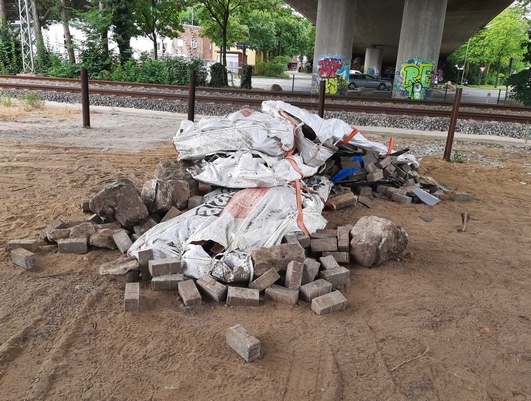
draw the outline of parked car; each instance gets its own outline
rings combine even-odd
[[[367,74],[351,74],[349,80],[348,89],[355,89],[359,87],[372,88],[380,90],[390,90],[392,87],[392,83],[386,80],[375,78],[374,76]]]

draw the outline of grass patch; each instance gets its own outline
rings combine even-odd
[[[7,94],[2,94],[4,95],[0,95],[0,105],[3,107],[11,107],[12,105],[12,100],[11,96]]]
[[[24,106],[28,109],[42,109],[44,106],[45,102],[44,98],[40,95],[32,93],[28,93],[23,95],[18,96],[18,99],[22,104]]]

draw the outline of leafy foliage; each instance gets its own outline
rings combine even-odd
[[[284,71],[286,70],[289,61],[289,57],[281,56],[277,56],[272,60],[268,62],[261,62],[256,64],[256,75],[260,75],[268,77],[285,77]]]
[[[18,31],[16,31],[7,24],[3,23],[0,29],[0,73],[5,74],[18,74],[22,69],[22,61],[21,48]]]
[[[210,87],[228,87],[227,71],[226,67],[220,63],[214,63],[210,68],[211,74]]]
[[[510,97],[514,99],[522,102],[526,106],[531,106],[531,69],[525,69],[521,71],[508,77],[507,84],[513,87]]]
[[[158,59],[157,42],[158,37],[178,37],[179,31],[183,29],[180,20],[180,14],[182,5],[182,1],[168,0],[136,0],[134,4],[133,20],[137,28],[137,36],[145,35],[153,42],[154,48],[154,58]]]

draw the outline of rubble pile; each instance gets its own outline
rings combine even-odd
[[[130,179],[122,178],[108,184],[81,207],[90,215],[85,221],[67,222],[57,218],[40,233],[41,242],[56,243],[60,253],[84,254],[92,247],[119,250],[122,255],[116,260],[100,266],[98,273],[126,281],[124,310],[133,311],[139,308],[140,288],[135,282],[151,280],[152,291],[177,291],[185,306],[200,304],[204,297],[231,306],[258,306],[261,298],[292,305],[304,300],[317,315],[345,309],[347,299],[340,293],[350,278],[350,270],[344,266],[352,263],[372,267],[397,257],[407,246],[408,236],[404,229],[387,220],[376,217],[363,217],[353,224],[330,229],[321,213],[327,204],[337,209],[360,203],[370,207],[372,198],[386,196],[397,202],[407,203],[417,201],[434,205],[445,188],[418,173],[418,162],[404,150],[394,152],[385,145],[370,141],[342,120],[324,119],[283,102],[264,101],[262,113],[244,109],[225,117],[197,122],[184,121],[173,140],[179,160],[161,162],[150,180],[139,191]],[[34,253],[40,242],[30,239],[9,241],[8,245],[14,263],[28,269],[37,266]]]

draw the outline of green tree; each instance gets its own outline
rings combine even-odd
[[[107,0],[108,2],[105,6],[110,8],[111,21],[111,25],[113,29],[113,38],[117,45],[119,52],[120,65],[123,64],[132,58],[132,51],[130,43],[131,38],[136,35],[136,28],[134,24],[133,11],[135,3],[135,0]]]
[[[470,39],[470,44],[465,43],[459,48],[449,57],[449,61],[453,64],[463,64],[466,58],[467,64],[466,68],[468,69],[470,65],[483,66],[487,68],[485,75],[492,71],[495,86],[498,85],[500,73],[507,69],[512,56],[516,66],[522,66],[522,57],[524,53],[521,43],[526,40],[526,34],[528,26],[528,22],[525,18],[522,8],[513,6],[506,9],[489,23],[489,24]]]
[[[221,52],[220,57],[222,65],[226,67],[227,64],[226,59],[227,49],[232,45],[248,36],[248,30],[239,20],[236,14],[254,8],[261,8],[261,3],[254,0],[195,0],[193,3],[202,5],[199,17],[202,28],[202,35],[208,37],[215,43],[220,46]]]
[[[178,37],[182,27],[180,20],[180,15],[183,5],[181,1],[167,0],[136,0],[134,8],[134,22],[138,30],[137,36],[147,36],[153,43],[154,55],[154,59],[158,58],[157,42],[159,37]]]

